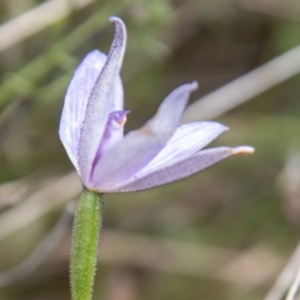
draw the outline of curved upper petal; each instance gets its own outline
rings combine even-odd
[[[173,134],[179,124],[185,107],[191,92],[197,88],[197,83],[183,85],[174,90],[163,102],[160,106],[155,116],[150,120],[139,130],[133,131],[126,135],[122,142],[121,142],[108,152],[106,152],[95,167],[92,180],[92,185],[94,189],[101,191],[110,188],[130,179],[135,174],[143,168],[161,151]]]
[[[115,17],[109,19],[115,23],[115,36],[109,53],[106,61],[100,73],[97,78],[90,95],[86,108],[85,116],[81,130],[80,140],[79,141],[78,162],[82,181],[84,185],[89,186],[93,163],[105,129],[109,115],[112,110],[111,95],[116,85],[115,83],[118,77],[124,54],[126,42],[126,29],[122,20]]]
[[[78,147],[81,128],[84,120],[87,103],[94,85],[103,67],[107,57],[105,54],[97,50],[93,50],[88,54],[86,56],[77,68],[71,81],[66,94],[60,122],[59,131],[60,138],[69,156],[77,171],[79,171],[78,162]],[[115,87],[111,96],[113,100],[111,110],[121,110],[123,106],[123,92],[122,83],[119,75],[116,80]]]
[[[94,50],[87,55],[83,60],[76,70],[67,91],[60,121],[59,134],[62,142],[70,158],[77,170],[78,170],[78,146],[81,127],[84,119],[87,102],[93,86],[106,60],[106,56],[97,50]]]
[[[158,154],[145,168],[140,171],[141,174],[146,174],[156,169],[161,168],[168,164],[173,163],[198,151],[204,147],[222,133],[229,128],[217,122],[195,122],[193,123],[184,124],[177,128],[175,132],[164,148]]]
[[[213,148],[200,151],[193,154],[180,160],[175,163],[167,165],[160,169],[158,169],[153,172],[141,177],[137,177],[131,182],[118,187],[112,190],[107,190],[107,192],[127,192],[138,191],[147,189],[159,186],[179,180],[194,174],[207,168],[215,164],[224,159],[232,156],[241,155],[245,155],[253,153],[254,149],[248,146],[243,146],[234,148],[225,147]]]

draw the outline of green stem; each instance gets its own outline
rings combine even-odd
[[[74,221],[73,230],[72,245],[71,262],[70,269],[72,300],[90,300],[92,296],[93,287],[96,264],[97,261],[98,247],[101,223],[101,205],[102,195],[88,190],[84,189],[80,197]]]

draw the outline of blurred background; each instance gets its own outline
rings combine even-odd
[[[214,119],[232,128],[211,144],[234,146],[246,144],[254,146],[257,150],[253,156],[229,159],[204,172],[182,181],[148,191],[128,194],[104,195],[104,218],[94,299],[121,300],[133,300],[264,299],[298,244],[300,235],[300,59],[300,5],[298,0],[118,0],[103,1],[91,0],[0,0],[0,7],[0,288],[0,299],[57,300],[70,298],[68,272],[72,216],[81,188],[78,178],[59,140],[57,131],[66,88],[77,65],[88,52],[96,48],[104,52],[109,51],[114,29],[108,19],[112,14],[124,19],[128,32],[128,45],[121,74],[125,91],[125,109],[131,109],[125,131],[139,127],[154,114],[159,104],[168,93],[180,84],[197,80],[200,88],[192,95],[193,106],[187,110],[184,121],[206,120]],[[286,291],[285,286],[271,296],[267,300],[279,300]],[[288,286],[297,263],[293,263],[285,277]],[[299,254],[294,258],[300,262]]]

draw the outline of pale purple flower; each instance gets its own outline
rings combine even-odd
[[[128,111],[123,110],[123,92],[122,83],[119,75],[126,44],[126,29],[122,20],[112,16],[110,20],[115,23],[115,36],[108,56],[96,50],[90,52],[76,70],[68,89],[61,118],[59,132],[61,140],[85,187],[100,192],[123,192],[143,190],[172,182],[186,177],[202,170],[228,157],[240,154],[248,154],[253,152],[253,147],[245,146],[234,148],[222,147],[200,150],[228,128],[216,122],[198,122],[180,125],[181,118],[191,92],[197,89],[197,83],[184,84],[176,89],[163,101],[154,117],[138,130],[131,131],[123,138],[123,129]]]

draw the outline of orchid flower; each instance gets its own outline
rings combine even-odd
[[[139,191],[166,184],[186,177],[202,170],[228,157],[240,154],[248,154],[253,152],[253,147],[245,146],[235,148],[223,147],[200,150],[228,128],[221,124],[214,122],[197,122],[180,125],[181,118],[190,95],[198,86],[196,82],[185,84],[177,88],[167,96],[160,106],[155,116],[139,129],[129,132],[124,138],[123,129],[128,111],[123,109],[123,91],[121,79],[119,75],[126,44],[126,27],[120,18],[112,17],[109,19],[115,23],[115,35],[111,49],[108,56],[97,50],[90,52],[84,59],[77,69],[67,91],[59,129],[60,138],[84,185],[87,189],[103,193]]]
[[[184,178],[202,170],[228,157],[252,153],[254,149],[248,146],[243,146],[234,148],[222,147],[200,150],[228,128],[221,124],[214,122],[198,122],[180,125],[181,119],[190,95],[198,86],[196,82],[185,84],[177,88],[165,98],[154,117],[138,130],[131,131],[125,137],[123,133],[128,111],[123,109],[123,91],[121,79],[119,75],[126,44],[126,29],[122,20],[112,16],[110,20],[115,23],[115,36],[108,56],[97,50],[90,52],[84,59],[75,72],[67,91],[59,128],[60,138],[81,179],[84,189],[79,201],[74,222],[71,264],[71,284],[72,296],[74,300],[87,300],[91,299],[94,278],[101,221],[101,200],[104,193],[139,191],[166,184]]]

